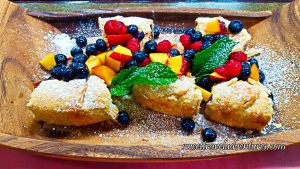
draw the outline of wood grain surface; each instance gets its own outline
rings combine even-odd
[[[213,150],[214,151],[182,150],[182,144],[199,142],[201,129],[192,135],[179,135],[173,132],[173,123],[166,123],[165,128],[170,128],[169,132],[149,138],[146,133],[133,126],[128,128],[128,135],[119,136],[118,131],[127,130],[119,127],[115,130],[111,130],[106,123],[79,128],[66,128],[76,135],[70,135],[60,131],[54,135],[49,129],[59,127],[55,126],[47,126],[48,130],[41,130],[42,124],[33,120],[32,113],[25,107],[33,88],[33,80],[42,79],[43,74],[37,73],[39,60],[51,51],[51,44],[43,38],[50,32],[58,33],[62,30],[72,30],[72,23],[76,23],[83,19],[94,19],[98,16],[112,16],[118,14],[128,16],[133,15],[152,18],[161,26],[171,26],[183,20],[181,27],[193,26],[195,18],[199,16],[224,16],[229,19],[236,18],[242,19],[253,36],[253,45],[265,45],[274,51],[276,58],[288,57],[285,53],[300,53],[300,37],[298,31],[300,27],[300,0],[291,3],[274,12],[252,13],[240,11],[197,9],[176,10],[158,9],[145,9],[142,13],[140,9],[123,9],[110,11],[102,10],[95,12],[82,11],[77,13],[45,13],[29,12],[13,3],[5,0],[0,2],[0,109],[0,145],[43,154],[48,156],[55,157],[97,161],[130,161],[134,160],[143,161],[150,159],[154,161],[177,160],[197,160],[201,158],[211,158],[250,152],[254,150],[229,151]],[[288,104],[288,109],[296,111],[290,111],[278,108],[278,113],[287,117],[294,117],[296,119],[284,118],[279,122],[290,128],[286,131],[237,141],[245,143],[292,144],[300,143],[300,133],[299,116],[294,116],[299,114],[299,96],[295,96],[286,96],[291,100]],[[156,115],[152,117],[163,118],[172,122],[177,122],[172,117]],[[160,133],[161,128],[153,125],[147,129]],[[298,65],[300,59],[298,54],[293,60]],[[135,104],[135,110],[143,111],[141,106]],[[145,116],[136,116],[141,122]],[[98,137],[102,135],[110,135],[109,140],[105,137]],[[299,74],[299,70],[293,73]],[[282,95],[286,94],[278,92]]]

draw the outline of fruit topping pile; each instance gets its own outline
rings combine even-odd
[[[202,92],[203,100],[208,103],[211,97],[211,89],[214,84],[223,81],[227,81],[235,77],[240,79],[246,81],[250,78],[263,83],[265,77],[263,72],[259,68],[258,61],[254,58],[248,58],[247,54],[243,51],[231,52],[237,43],[230,39],[230,36],[241,32],[243,28],[243,23],[238,20],[234,20],[227,26],[221,20],[215,20],[208,22],[204,32],[197,31],[193,28],[189,28],[180,36],[178,40],[184,48],[183,52],[174,44],[167,40],[163,40],[159,39],[160,31],[158,27],[154,25],[153,32],[154,39],[149,40],[144,44],[141,43],[145,35],[143,31],[140,31],[137,25],[133,24],[126,26],[123,22],[115,20],[108,20],[104,26],[105,38],[96,40],[94,44],[88,44],[86,37],[80,36],[76,38],[76,45],[70,52],[69,56],[62,54],[48,54],[40,63],[44,68],[49,71],[52,77],[60,80],[69,81],[76,78],[83,79],[93,74],[103,79],[110,89],[112,95],[117,96],[122,96],[130,93],[134,84],[167,85],[175,82],[179,76],[186,76],[195,77],[195,82],[197,86]],[[216,133],[212,129],[208,128],[202,131],[204,141],[213,141],[216,137]],[[181,124],[184,131],[190,132],[194,130],[195,124],[192,119],[184,119]],[[118,118],[121,123],[128,123],[129,118],[127,112],[122,112]]]

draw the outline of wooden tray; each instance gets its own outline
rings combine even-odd
[[[201,127],[197,129],[191,136],[180,133],[178,119],[147,111],[146,115],[136,116],[138,124],[133,123],[132,127],[111,129],[104,123],[78,128],[66,128],[72,133],[67,133],[60,131],[56,132],[59,128],[55,128],[51,131],[42,124],[33,120],[31,112],[27,110],[26,104],[33,89],[33,81],[42,78],[42,74],[38,73],[38,60],[53,50],[48,46],[53,46],[45,37],[50,33],[55,34],[66,32],[71,36],[76,34],[76,26],[85,20],[95,24],[98,16],[112,16],[116,15],[145,17],[154,19],[155,23],[163,27],[176,27],[180,29],[193,26],[195,18],[202,16],[222,16],[228,19],[242,19],[253,37],[252,46],[261,47],[264,51],[259,59],[271,58],[263,63],[271,70],[278,70],[274,72],[264,72],[272,77],[268,84],[273,89],[275,100],[280,101],[275,104],[276,114],[273,119],[284,126],[281,130],[269,130],[273,133],[261,134],[256,134],[252,136],[239,137],[238,143],[261,143],[270,144],[277,143],[289,145],[300,143],[299,90],[299,65],[300,37],[299,33],[300,27],[300,0],[288,4],[273,13],[269,11],[261,12],[251,12],[207,9],[175,8],[154,8],[100,9],[96,11],[85,11],[69,13],[52,13],[30,12],[6,0],[1,0],[0,5],[0,124],[0,145],[54,157],[99,161],[120,161],[124,162],[139,161],[197,160],[203,158],[211,158],[252,152],[256,150],[239,150],[231,151],[213,150],[209,151],[193,150],[182,150],[182,143],[198,143],[201,139]],[[246,134],[237,130],[226,128],[227,132]],[[228,144],[233,142],[234,136],[229,134]],[[135,105],[133,110],[137,111],[142,110],[139,105]],[[280,65],[269,66],[274,63],[280,63]],[[213,124],[221,129],[221,125]]]

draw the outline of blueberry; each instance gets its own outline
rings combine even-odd
[[[176,49],[172,48],[170,52],[171,56],[174,56],[172,57],[180,55],[180,52]]]
[[[200,41],[202,37],[202,33],[198,31],[195,31],[194,35],[193,33],[191,37],[190,35],[190,41],[193,42]]]
[[[55,66],[51,69],[51,76],[56,79],[61,79],[62,77],[62,75],[65,68],[66,70],[66,66],[62,64],[59,64]]]
[[[208,142],[212,142],[216,139],[217,135],[216,131],[212,130],[214,129],[209,128],[205,128],[202,132],[202,135],[203,141]]]
[[[146,42],[144,46],[146,52],[151,53],[156,52],[157,43],[153,40],[150,40]]]
[[[76,37],[76,42],[77,46],[82,48],[83,47],[87,45],[87,41],[86,37],[82,36],[78,36],[80,37]]]
[[[129,123],[129,114],[125,111],[120,111],[118,114],[117,121],[121,124],[125,125]]]
[[[86,62],[88,58],[87,55],[83,54],[75,54],[77,55],[73,56],[72,62],[83,63],[85,63]]]
[[[195,126],[195,122],[190,118],[184,118],[181,122],[181,126],[182,130],[186,131],[187,132],[192,132],[194,130]]]
[[[58,54],[54,56],[56,57],[55,58],[56,64],[62,64],[66,65],[67,63],[67,57],[63,54]]]
[[[72,51],[70,52],[72,56],[75,56],[77,54],[82,54],[83,52],[83,50],[79,47],[74,47],[70,50]]]
[[[89,71],[87,67],[84,63],[78,63],[74,62],[76,63],[72,63],[72,67],[75,71],[76,78],[80,79],[84,79],[88,77],[89,73]]]
[[[160,33],[158,26],[154,26],[153,33],[154,31],[154,37],[155,39],[159,37]]]
[[[191,49],[185,50],[184,54],[183,55],[183,57],[187,60],[185,61],[191,62],[193,59],[196,52],[194,50]]]
[[[107,46],[106,42],[102,39],[97,39],[96,41],[96,45],[95,43],[97,51],[99,51],[103,52],[107,51]]]
[[[249,77],[251,73],[250,64],[249,66],[248,62],[242,62],[242,67],[240,75],[240,79],[244,80],[244,81],[248,80]]]
[[[138,51],[133,54],[133,59],[137,61],[137,62],[141,62],[144,61],[144,60],[146,57],[147,56],[145,52],[141,51]]]
[[[204,41],[206,42],[202,43],[202,49],[200,50],[203,50],[209,48],[212,44],[212,42],[210,41]]]
[[[128,34],[132,34],[134,36],[138,33],[138,29],[137,25],[132,24],[127,27],[127,32]]]
[[[190,28],[186,30],[185,33],[186,34],[190,36],[192,36],[195,32],[194,28]]]
[[[201,87],[202,88],[203,88],[208,91],[211,91],[212,85],[213,87],[213,82],[211,81],[209,76],[206,76],[202,78],[197,82],[197,85]]]
[[[213,35],[209,34],[207,34],[203,36],[201,41],[203,42],[203,43],[208,41],[213,42],[214,40],[214,39]]]
[[[90,56],[91,55],[96,55],[97,53],[97,48],[95,44],[89,44],[88,46],[87,44],[86,51],[86,55]]]
[[[264,75],[263,71],[259,70],[259,79],[260,83],[263,83],[265,80],[265,73]]]
[[[137,66],[138,65],[136,60],[132,60],[126,63],[124,68],[127,69],[128,69],[133,66]]]
[[[140,41],[143,40],[143,39],[145,35],[143,31],[139,32],[138,32],[135,37],[137,39]]]
[[[215,35],[214,36],[214,42],[215,42],[222,39],[228,39],[229,37],[227,35],[223,34],[217,34]]]
[[[241,32],[243,28],[243,24],[242,21],[238,20],[232,20],[229,25],[228,27],[230,32],[234,34],[240,33]]]
[[[69,67],[65,69],[64,70],[62,74],[62,79],[65,81],[69,81],[73,79],[75,75],[75,72],[73,67]]]
[[[250,65],[256,64],[257,68],[259,68],[259,66],[258,62],[255,58],[251,58],[247,61],[251,64]]]

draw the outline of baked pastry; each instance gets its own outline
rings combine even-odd
[[[197,88],[195,84],[193,83],[193,79],[183,76],[174,83],[167,86],[162,86],[140,85],[135,85],[133,88],[133,95],[136,101],[137,101],[147,108],[163,113],[177,116],[182,117],[191,117],[195,115],[199,112],[200,106],[202,99],[202,94],[201,90]]]
[[[107,21],[111,20],[115,20],[123,22],[125,25],[126,26],[130,26],[128,25],[134,24],[137,26],[139,31],[143,31],[145,35],[142,41],[141,42],[141,47],[143,47],[145,43],[149,40],[153,39],[154,35],[153,32],[154,24],[152,19],[143,18],[139,17],[134,17],[132,16],[130,17],[117,16],[113,17],[103,18],[99,17],[98,19],[99,27],[102,32],[102,37],[106,39],[106,35],[104,31],[104,26]]]
[[[230,23],[230,21],[225,19],[222,17],[211,17],[213,18],[205,17],[198,17],[195,21],[196,25],[195,29],[196,31],[200,31],[203,35],[208,34],[210,33],[208,32],[207,31],[207,27],[208,23],[214,21],[218,20],[224,23],[227,30]],[[237,34],[229,34],[229,38],[238,43],[233,49],[232,51],[243,51],[247,43],[251,40],[251,36],[245,28],[243,28],[241,32]]]
[[[79,126],[86,125],[99,122],[106,120],[112,119],[116,119],[118,113],[118,109],[112,102],[111,96],[109,91],[103,80],[95,76],[90,76],[88,80],[84,79],[78,79],[67,82],[56,80],[50,80],[44,81],[32,92],[31,97],[27,105],[30,110],[34,113],[36,119],[39,120],[44,121],[50,124],[63,125],[70,125]]]
[[[232,80],[215,85],[212,89],[212,100],[207,103],[205,111],[205,116],[209,119],[223,124],[227,126],[239,128],[259,131],[263,129],[268,123],[271,120],[273,112],[271,99],[268,96],[270,92],[263,86],[258,82],[254,80],[250,79],[248,81],[240,81],[239,82],[237,78],[233,78]]]

